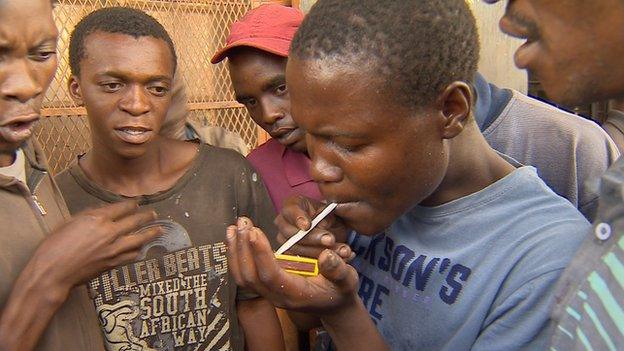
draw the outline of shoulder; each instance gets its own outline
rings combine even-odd
[[[99,204],[100,200],[92,194],[96,191],[89,186],[89,182],[77,163],[75,161],[70,167],[55,176],[55,180],[71,214],[74,214],[86,208],[97,206]]]
[[[63,194],[68,190],[80,185],[77,183],[77,177],[80,177],[81,171],[80,173],[79,166],[75,160],[69,167],[56,175],[55,175],[54,179],[58,185]]]
[[[514,187],[493,205],[499,208],[491,209],[503,216],[500,220],[513,235],[509,239],[521,257],[529,266],[534,267],[540,272],[546,270],[561,269],[565,267],[591,228],[590,224],[585,218],[570,202],[556,194],[538,177],[531,167],[524,167],[522,176]],[[543,262],[543,264],[535,266],[534,262]],[[532,172],[527,172],[527,168]]]
[[[604,130],[594,122],[564,111],[515,91],[513,97],[498,119],[483,133],[488,141],[499,147],[499,151],[509,154],[524,163],[536,166],[551,186],[555,186],[559,193],[566,192],[573,188],[583,188],[586,181],[598,178],[620,155],[616,145]],[[559,184],[567,181],[572,178],[573,183],[565,186]],[[584,198],[579,200],[584,204],[588,200]],[[576,202],[576,196],[572,196],[571,201]],[[557,167],[553,168],[554,163]]]
[[[231,176],[235,175],[234,172],[252,172],[254,169],[250,162],[242,155],[238,152],[232,149],[219,147],[206,144],[202,144],[200,147],[200,156],[202,159],[202,167],[205,169],[209,169],[215,172]]]
[[[278,141],[274,139],[269,139],[269,140],[251,151],[247,157],[252,163],[263,162],[267,160],[277,159],[281,158],[284,150],[282,145]]]
[[[534,167],[521,167],[515,171],[515,176],[513,180],[513,184],[508,192],[498,200],[503,207],[507,206],[523,211],[517,212],[508,212],[510,216],[519,218],[529,222],[537,222],[546,224],[563,219],[576,223],[589,224],[580,212],[568,201],[564,198],[558,195],[539,177]]]
[[[494,235],[492,244],[507,248],[510,254],[520,257],[536,254],[543,260],[552,262],[557,266],[555,256],[565,256],[569,259],[590,229],[590,224],[585,218],[569,201],[553,192],[538,176],[533,167],[521,167],[499,182],[505,182],[505,187],[500,187],[496,194],[489,201],[481,203],[478,207],[472,208],[466,217],[466,221],[470,221],[469,225],[485,230]],[[551,254],[558,251],[558,255]]]
[[[608,145],[611,141],[608,135],[599,125],[592,121],[562,110],[539,100],[527,96],[514,90],[512,99],[504,113],[507,118],[511,119],[515,125],[522,126],[533,131],[542,133],[549,132],[552,136],[547,140],[552,142],[566,140],[572,141],[576,144],[583,143],[590,143]]]
[[[215,146],[234,150],[244,155],[249,154],[249,148],[245,142],[238,133],[233,132],[219,126],[205,125],[201,125],[197,122],[193,120],[189,120],[187,123],[187,128],[191,128],[199,137],[202,142]]]

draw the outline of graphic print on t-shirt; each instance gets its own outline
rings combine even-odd
[[[472,268],[447,257],[436,257],[417,252],[401,244],[397,244],[387,233],[382,233],[372,237],[367,237],[357,234],[352,238],[350,245],[356,256],[352,263],[358,272],[360,282],[358,293],[373,320],[376,324],[384,318],[384,300],[399,300],[408,301],[411,305],[419,305],[428,310],[434,304],[441,302],[450,307],[459,301],[462,292],[472,273]]]
[[[229,306],[226,248],[224,241],[194,247],[186,230],[178,223],[171,221],[155,221],[141,230],[158,225],[163,228],[163,235],[145,246],[142,257],[139,261],[107,271],[90,282],[90,290],[105,337],[106,348],[112,351],[135,350],[230,350],[230,327],[228,313]]]

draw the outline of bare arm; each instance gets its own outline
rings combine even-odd
[[[40,259],[34,256],[18,277],[14,284],[8,299],[0,315],[0,350],[29,350],[33,349],[49,323],[54,314],[66,299],[69,291],[55,286],[54,282],[49,279],[48,269],[37,263]]]
[[[253,351],[283,351],[285,348],[281,327],[274,307],[270,302],[263,298],[258,298],[250,300],[238,301],[237,306],[238,319],[244,333],[245,339],[246,350]]]
[[[377,350],[379,351],[390,350],[376,328],[358,295],[354,295],[350,303],[346,304],[333,313],[327,314],[321,318],[323,325],[332,338],[337,350]]]
[[[56,312],[65,301],[73,287],[81,284],[101,272],[136,258],[142,245],[154,239],[160,232],[159,228],[132,235],[127,235],[155,218],[153,211],[139,211],[136,202],[124,202],[85,212],[78,215],[49,235],[39,246],[16,280],[0,315],[0,350],[33,350]]]

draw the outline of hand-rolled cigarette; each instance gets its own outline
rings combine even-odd
[[[275,256],[280,267],[290,273],[296,274],[304,276],[318,276],[318,260],[310,258],[290,255],[276,254]]]

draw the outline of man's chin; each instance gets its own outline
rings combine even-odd
[[[389,227],[389,225],[385,225],[378,223],[371,223],[365,220],[350,220],[343,218],[346,226],[359,234],[367,236],[373,236],[383,232]]]
[[[12,131],[5,127],[6,128],[0,128],[0,150],[11,149],[15,150],[20,147],[33,136],[34,133],[32,128],[22,131],[17,133]]]
[[[289,145],[284,145],[288,148],[296,152],[305,153],[307,154],[307,146],[304,138],[301,139]]]
[[[14,154],[19,148],[23,147],[25,143],[30,139],[28,138],[22,140],[12,141],[8,141],[4,139],[0,136],[0,153],[5,154],[10,154],[8,153]]]

